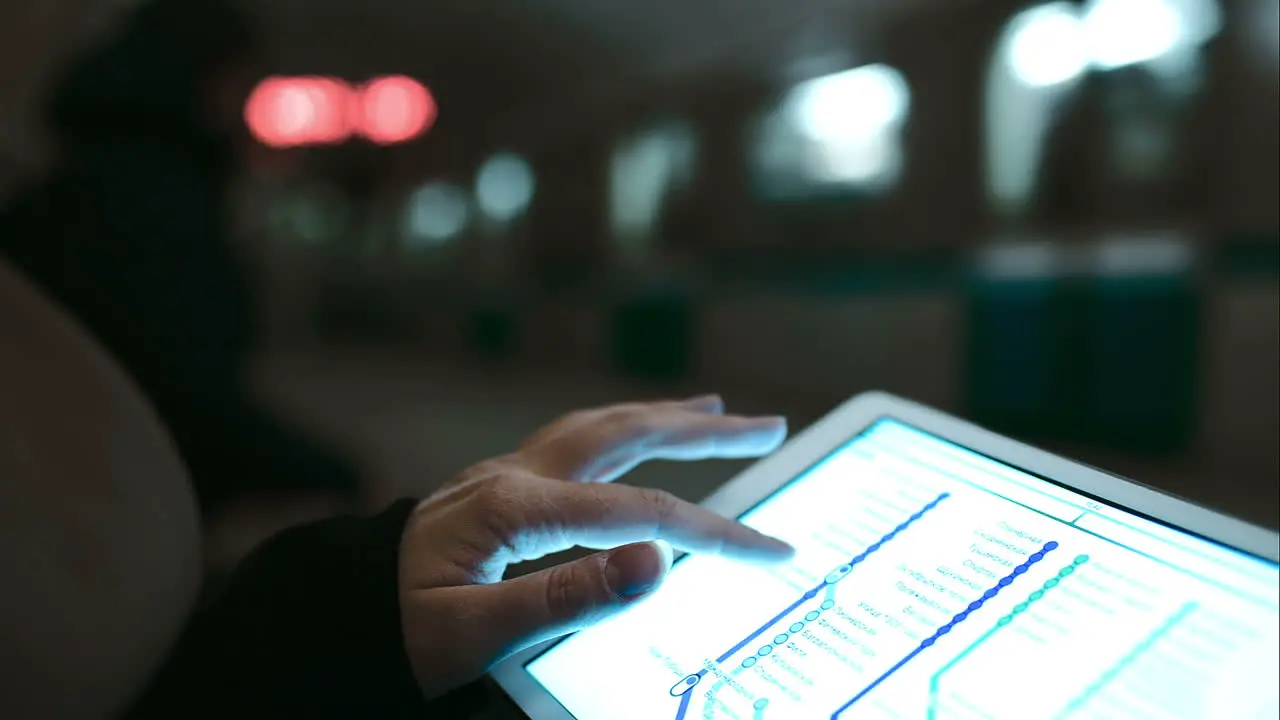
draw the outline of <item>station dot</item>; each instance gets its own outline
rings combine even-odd
[[[685,684],[690,686],[695,685],[698,681],[698,677],[695,675],[689,675],[685,680]]]
[[[742,668],[749,668],[755,665],[757,661],[756,657],[752,656],[747,658],[742,661]]]
[[[1053,588],[1059,584],[1059,580],[1055,578],[1054,579],[1050,579],[1045,582],[1044,585],[1045,588]]]
[[[790,626],[789,631],[792,633],[796,633],[800,632],[803,628],[804,624],[800,622],[796,622]]]
[[[805,620],[811,622],[817,619],[820,615],[820,613],[816,611],[811,611],[805,615]]]
[[[1075,558],[1074,562],[1076,565],[1080,565],[1089,562],[1089,556],[1082,554]]]
[[[969,604],[968,609],[970,611],[974,611],[978,610],[982,606],[982,602],[974,602]]]
[[[953,617],[952,622],[957,623],[964,621],[967,617],[969,613],[962,611]]]
[[[1074,572],[1075,568],[1074,566],[1069,566],[1062,569],[1058,574],[1062,577],[1066,577],[1070,575]]]
[[[1015,567],[1012,573],[1014,575],[1020,575],[1026,572],[1028,568],[1026,565],[1022,565]]]
[[[1030,555],[1028,559],[1031,562],[1037,562],[1043,559],[1044,555],[1042,552],[1037,552]]]
[[[1054,550],[1058,547],[1058,543],[1055,541],[1050,541],[1044,545],[1043,550],[1046,552]]]
[[[1042,590],[1035,590],[1030,595],[1030,600],[1037,600],[1043,597],[1044,593]]]
[[[949,633],[953,626],[953,623],[947,623],[942,626],[936,631],[935,636],[940,636]]]
[[[762,657],[769,655],[773,650],[773,645],[766,645],[758,649],[757,654]]]
[[[850,572],[852,566],[848,565],[842,565],[838,570],[838,572],[842,573],[846,573]]]
[[[984,600],[986,599],[990,599],[994,598],[997,594],[996,590],[989,590],[984,592],[983,596]]]
[[[1002,626],[1007,625],[1011,622],[1012,618],[1008,616],[1004,616],[998,621],[998,625]]]
[[[935,638],[931,637],[927,638],[921,642],[921,647],[928,647],[934,644]]]
[[[756,700],[752,707],[756,710],[762,710],[766,708],[769,704],[769,700],[764,698]]]
[[[789,636],[784,633],[776,636],[772,642],[776,645],[781,645],[787,642]]]
[[[813,599],[817,594],[816,590],[809,590],[803,597],[806,599]]]
[[[1015,613],[1019,613],[1024,612],[1027,608],[1027,603],[1020,603],[1013,608]]]
[[[825,600],[820,606],[822,610],[829,610],[833,608],[836,603],[832,600]]]
[[[998,584],[999,586],[1004,587],[1008,586],[1012,583],[1012,579],[1008,577],[1001,579]]]

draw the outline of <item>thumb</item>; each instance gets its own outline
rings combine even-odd
[[[671,567],[673,556],[672,547],[662,539],[627,545],[496,584],[471,587],[473,601],[480,605],[476,617],[485,618],[489,629],[484,632],[494,640],[493,661],[546,640],[595,624],[647,596],[659,587]]]

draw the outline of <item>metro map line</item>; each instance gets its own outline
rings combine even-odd
[[[820,607],[824,610],[834,606],[834,585],[848,576],[852,569],[949,497],[950,493],[944,492],[874,543],[826,576],[820,584],[806,592],[794,602],[718,657],[715,662],[722,663],[772,628],[805,603],[816,598],[820,592],[827,590],[829,594]],[[693,697],[693,689],[709,671],[705,668],[695,673],[688,675],[670,690],[670,695],[682,697],[674,720],[684,720]],[[767,656],[775,647],[785,643],[789,634],[783,633],[775,637],[773,642],[762,646],[755,655],[743,661],[752,663],[739,668],[739,672],[755,664],[755,658]],[[758,717],[763,707],[756,707]]]
[[[1049,541],[1044,544],[1040,550],[1028,556],[1027,560],[1017,566],[1006,576],[965,609],[958,613],[949,621],[937,629],[933,635],[921,641],[921,644],[856,695],[840,707],[830,716],[831,720],[836,720],[846,711],[918,655],[930,647],[988,601],[994,598],[1005,588],[1009,586],[1020,576],[1058,547],[1057,541]]]
[[[1159,640],[1181,622],[1197,608],[1197,603],[1191,602],[1185,604],[1115,665],[1107,671],[1074,700],[1057,716],[1058,720],[1062,720],[1080,709],[1102,689],[1118,676],[1121,672],[1149,650]]]
[[[715,662],[722,663],[768,631],[805,603],[816,598],[820,592],[827,592],[818,612],[834,607],[834,585],[849,575],[852,569],[949,497],[951,493],[943,492],[884,536],[825,577],[823,582],[806,592],[801,597],[719,656]],[[913,650],[833,712],[830,718],[836,720],[851,707],[917,656],[926,650],[1012,583],[1020,576],[1058,547],[1057,541],[1049,541],[967,607],[925,639]],[[693,698],[693,690],[711,670],[705,668],[687,676],[669,690],[670,694],[681,698],[674,720],[684,720]],[[775,648],[785,645],[791,635],[803,629],[805,623],[795,622],[787,632],[778,634],[771,642],[763,645],[729,674],[730,679],[755,665],[758,660],[771,654]],[[759,698],[753,705],[755,720],[760,720],[768,704],[767,698]],[[718,691],[727,681],[721,678],[713,688],[713,692]],[[818,614],[811,612],[805,616],[806,621],[817,620]]]
[[[801,632],[807,624],[817,621],[826,612],[835,607],[835,585],[827,585],[823,592],[824,598],[818,609],[808,612],[803,619],[792,624],[786,633],[777,635],[771,644],[762,646],[756,653],[748,657],[730,671],[725,678],[719,678],[709,691],[710,699],[714,698],[732,679],[745,672],[758,663],[759,659],[772,653],[774,647],[781,647],[790,636]],[[769,703],[768,698],[759,698],[753,704],[753,720],[762,720]],[[686,696],[691,697],[690,691]]]
[[[1076,572],[1079,567],[1087,563],[1090,559],[1088,555],[1079,555],[1069,564],[1064,567],[1053,577],[1045,581],[1041,588],[1032,592],[1023,602],[1018,604],[1007,614],[998,620],[995,625],[952,659],[931,677],[929,685],[929,693],[928,720],[937,720],[938,714],[940,682],[943,676],[998,632],[1012,623],[1014,619]]]
[[[1065,524],[1076,531],[1140,556],[1222,590],[1253,604],[1265,604],[1257,598],[1219,580],[1191,571],[1185,567],[1077,524],[1081,517],[1094,512],[1087,508],[1080,508],[1081,516],[1069,521],[980,485],[965,477],[916,457],[899,454],[892,446],[871,444],[871,452],[881,452],[929,472],[937,474],[976,490],[992,495],[1057,523]],[[1167,540],[1114,518],[1102,516],[1106,519],[1131,531],[1165,544]],[[955,462],[979,473],[990,472],[961,458],[955,458]],[[1065,501],[1031,487],[1023,486],[1023,488],[1037,495],[1073,505],[1076,503]],[[1216,562],[1212,558],[1180,546],[1179,549],[1201,559]],[[867,449],[855,452],[865,458]]]
[[[834,585],[849,575],[853,568],[909,527],[951,495],[943,492],[884,536],[829,574],[817,585],[718,657],[715,662],[720,665],[763,635],[800,607],[825,592],[825,596],[818,613],[834,607]],[[829,720],[837,720],[855,704],[921,653],[930,647],[986,602],[993,598],[1047,554],[1058,547],[1058,542],[1049,541],[966,609],[957,614],[903,658],[833,712]],[[779,634],[719,679],[712,687],[712,693],[718,692],[732,679],[754,666],[758,661],[786,643],[805,624],[797,622],[800,628]],[[681,698],[674,720],[685,720],[693,698],[693,690],[710,671],[708,667],[687,676],[670,689],[670,695]],[[1023,611],[1016,609],[931,678],[929,712],[930,720],[936,719],[936,692],[939,677],[979,645]],[[1165,561],[1051,515],[1041,510],[1000,495],[1003,500],[1092,536],[1170,567],[1174,567]],[[910,457],[912,463],[983,492],[995,494],[990,490],[931,464]],[[753,705],[753,720],[762,720],[769,703],[768,699],[760,698]],[[1088,556],[1080,556],[1062,571],[1088,561]],[[804,619],[811,622],[819,617],[811,611]],[[1049,581],[1055,585],[1064,575]],[[1023,610],[1033,599],[1019,605]],[[1033,592],[1043,594],[1047,587]]]

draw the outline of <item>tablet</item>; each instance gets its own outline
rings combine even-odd
[[[601,624],[519,654],[497,668],[493,676],[522,710],[534,720],[705,720],[905,719],[1210,718],[1261,720],[1280,718],[1280,575],[1277,534],[1005,438],[919,405],[881,393],[857,397],[723,487],[705,505],[796,546],[795,560],[779,567],[754,567],[715,557],[688,556],[677,562],[656,594]]]

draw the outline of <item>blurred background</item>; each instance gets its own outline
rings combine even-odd
[[[237,517],[215,552],[231,558],[282,521],[424,493],[470,463],[507,450],[537,426],[579,405],[716,390],[737,410],[786,413],[797,430],[858,391],[884,389],[1276,528],[1280,433],[1280,3],[1275,0],[1092,0],[1035,4],[1008,0],[362,0],[154,1],[68,73],[48,111],[52,174],[4,211],[1,247],[69,307],[122,358],[173,426],[211,517]],[[642,468],[636,478],[697,500],[733,474],[734,463]]]

